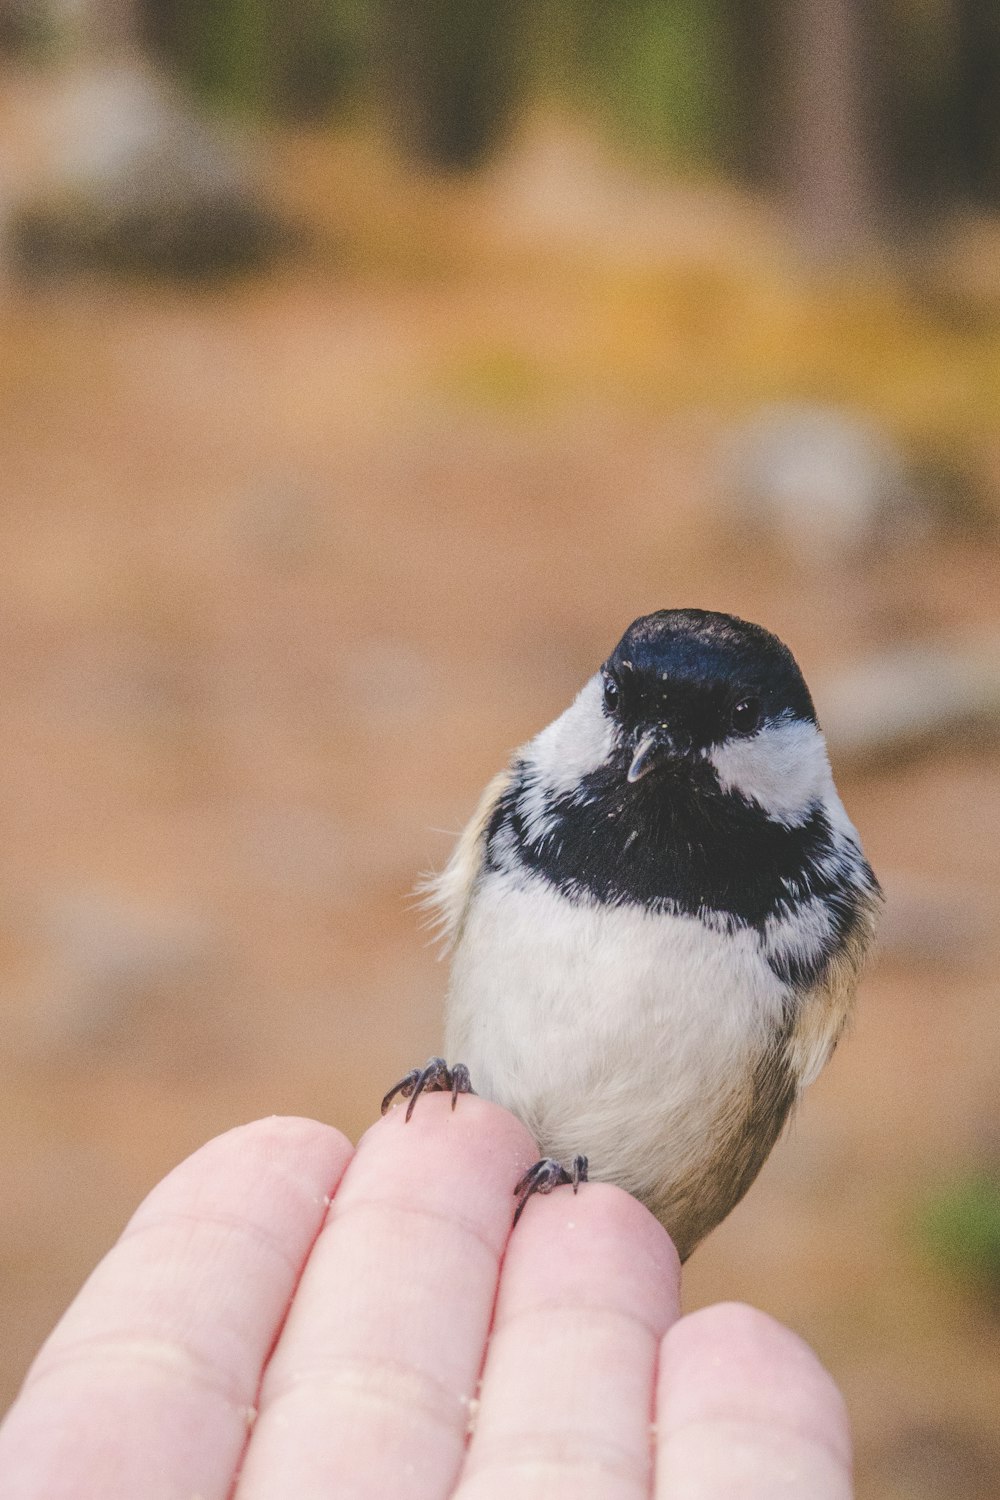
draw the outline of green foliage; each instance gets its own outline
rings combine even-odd
[[[475,166],[495,149],[521,102],[533,94],[559,95],[602,120],[640,150],[680,160],[720,163],[757,181],[782,182],[787,169],[787,140],[809,107],[789,87],[796,49],[789,42],[796,7],[768,0],[279,0],[138,0],[146,31],[203,91],[249,113],[318,116],[361,97],[392,125],[407,154],[435,165]],[[919,222],[934,205],[962,197],[993,206],[1000,200],[1000,7],[985,0],[955,8],[935,0],[896,0],[888,6],[855,7],[863,48],[851,65],[859,83],[855,124],[879,168],[887,204],[911,205]]]
[[[526,5],[504,0],[410,0],[283,0],[177,0],[146,0],[149,31],[202,91],[232,107],[259,114],[315,115],[336,107],[365,85],[379,87],[375,57],[379,47],[400,39],[421,72],[455,89],[455,107],[471,108],[480,74],[485,92],[500,86],[514,98],[532,90],[559,95],[599,113],[634,144],[676,156],[711,157],[724,129],[727,44],[725,0],[539,0]],[[495,81],[486,63],[507,54],[513,64]]]
[[[192,15],[196,41],[192,53],[200,73],[199,81],[206,90],[230,101],[248,104],[266,100],[269,92],[268,53],[270,10],[269,0],[204,0]]]
[[[152,42],[174,62],[202,92],[227,106],[250,114],[307,117],[318,115],[345,101],[355,87],[364,67],[373,0],[285,0],[279,7],[274,0],[160,0],[156,5],[147,0],[146,28]]]
[[[724,0],[609,0],[600,6],[584,0],[547,0],[539,9],[532,50],[538,85],[600,111],[636,145],[671,154],[707,158],[715,152],[723,130],[727,54]]]
[[[511,414],[531,412],[543,405],[548,387],[547,373],[541,365],[522,351],[508,347],[493,347],[468,351],[450,362],[442,373],[442,384],[451,395],[480,409]]]
[[[993,1295],[1000,1294],[1000,1177],[980,1172],[940,1188],[927,1203],[920,1218],[919,1230],[922,1243],[936,1261],[955,1276]]]

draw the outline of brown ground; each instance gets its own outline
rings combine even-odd
[[[750,402],[796,391],[870,403],[897,432],[951,450],[968,440],[988,476],[997,364],[994,303],[975,324],[906,298],[893,283],[832,287],[803,280],[760,212],[715,190],[642,197],[591,172],[585,191],[555,148],[473,190],[416,188],[355,147],[284,146],[272,163],[288,201],[336,234],[335,249],[253,285],[194,294],[108,285],[4,295],[0,406],[5,502],[0,513],[0,733],[0,991],[5,1007],[0,1179],[0,1397],[11,1397],[33,1349],[147,1187],[182,1154],[232,1123],[272,1111],[316,1114],[358,1134],[387,1082],[435,1048],[444,976],[406,900],[417,873],[440,862],[482,784],[515,744],[553,717],[634,615],[671,602],[725,608],[768,623],[793,645],[811,681],[882,640],[997,623],[996,552],[980,540],[940,537],[905,557],[806,579],[767,553],[729,543],[710,506],[711,448],[726,418]],[[874,862],[913,927],[932,925],[924,957],[897,944],[866,984],[856,1026],[747,1200],[690,1264],[687,1303],[745,1297],[810,1338],[844,1388],[856,1423],[861,1500],[986,1500],[1000,1471],[996,1321],[924,1260],[911,1226],[921,1193],[994,1148],[998,1098],[997,937],[981,920],[1000,888],[1000,807],[990,747],[960,745],[842,788]],[[988,299],[970,251],[961,297]],[[571,184],[557,212],[546,173]]]

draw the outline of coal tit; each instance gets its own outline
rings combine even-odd
[[[431,894],[454,954],[445,1029],[450,1066],[437,1057],[390,1089],[382,1110],[399,1094],[414,1103],[425,1089],[475,1090],[519,1115],[545,1154],[517,1186],[519,1213],[532,1193],[591,1176],[617,1183],[643,1201],[670,1232],[682,1260],[729,1213],[758,1174],[800,1092],[822,1070],[844,1027],[874,928],[881,892],[835,788],[810,694],[791,652],[770,632],[727,614],[677,608],[639,618],[564,713],[520,750],[489,786]]]

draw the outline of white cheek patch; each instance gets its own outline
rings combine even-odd
[[[798,719],[786,719],[766,725],[754,735],[744,738],[734,737],[709,752],[708,759],[715,769],[722,787],[758,804],[771,819],[787,826],[795,826],[805,821],[816,804],[827,799],[834,790],[824,738],[815,725]]]
[[[616,746],[616,729],[603,711],[603,682],[600,674],[595,674],[584,686],[568,709],[529,743],[522,752],[522,758],[540,795],[539,804],[544,801],[544,793],[563,795],[574,792],[582,778],[600,768]]]

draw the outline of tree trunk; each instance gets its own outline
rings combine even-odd
[[[518,43],[522,21],[521,0],[382,0],[377,65],[377,85],[381,110],[389,119],[402,150],[412,158],[443,169],[467,169],[479,164],[501,138],[512,112],[516,89]]]
[[[787,117],[787,179],[793,212],[803,243],[815,257],[833,261],[849,259],[876,243],[886,228],[883,172],[876,143],[874,108],[880,58],[872,8],[866,0],[791,0],[786,12],[788,72]]]

